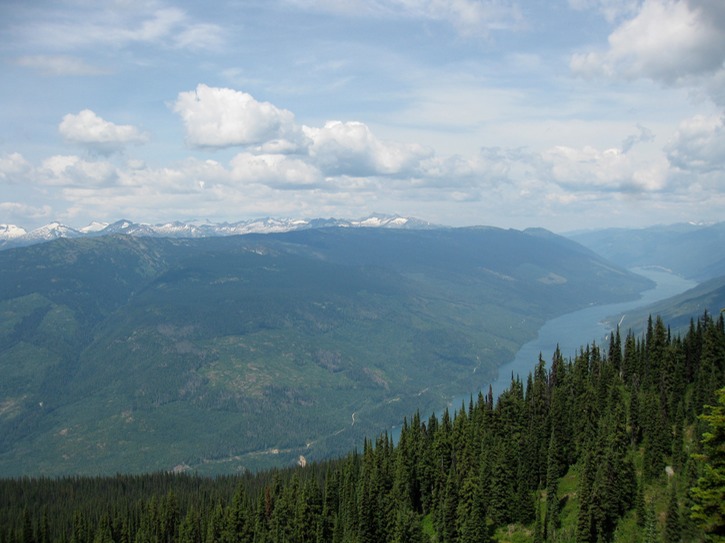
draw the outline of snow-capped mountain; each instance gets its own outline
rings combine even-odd
[[[194,238],[265,233],[278,233],[305,229],[331,227],[370,228],[398,228],[417,229],[432,228],[432,224],[418,219],[391,215],[374,214],[368,217],[354,220],[342,219],[288,219],[266,218],[228,223],[218,223],[195,221],[178,221],[160,224],[137,223],[127,220],[120,220],[110,224],[106,223],[94,222],[77,230],[56,221],[28,232],[20,226],[0,224],[0,249],[29,245],[61,238],[85,237],[111,235],[126,235],[150,237]]]
[[[75,229],[57,222],[53,222],[30,231],[26,235],[16,239],[19,241],[27,241],[31,243],[36,243],[61,238],[70,238],[82,236],[83,234]]]
[[[88,225],[79,229],[80,232],[84,234],[90,234],[98,232],[104,229],[108,226],[108,223],[93,221]]]
[[[27,235],[27,231],[23,228],[15,225],[5,224],[0,224],[0,243],[11,240],[17,239]]]

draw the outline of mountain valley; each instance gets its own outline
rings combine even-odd
[[[136,472],[176,469],[208,473],[229,473],[328,457],[360,445],[363,438],[399,423],[401,414],[439,410],[455,395],[478,392],[548,318],[592,304],[629,299],[650,285],[647,280],[615,266],[572,241],[539,229],[520,231],[493,228],[429,229],[420,230],[334,227],[268,234],[191,239],[157,238],[118,235],[64,239],[0,252],[0,469],[5,475]]]

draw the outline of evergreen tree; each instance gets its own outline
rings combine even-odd
[[[201,536],[202,532],[201,527],[201,519],[197,509],[192,505],[187,512],[179,526],[179,543],[201,543]]]
[[[454,473],[451,471],[448,477],[441,503],[441,514],[439,518],[438,532],[441,543],[456,543],[458,536],[457,522],[458,510],[458,489]]]
[[[382,496],[379,496],[376,491],[378,486],[377,473],[375,469],[374,452],[372,445],[366,440],[364,446],[361,474],[361,479],[359,485],[358,530],[360,543],[377,543],[380,536],[378,532],[378,510]]]
[[[111,531],[110,520],[107,514],[104,514],[101,518],[97,526],[93,540],[93,543],[113,543],[113,539]]]
[[[205,543],[218,543],[222,541],[222,536],[224,529],[224,509],[222,504],[218,502],[213,509],[209,518],[206,530]],[[281,543],[284,540],[280,540]]]
[[[456,515],[458,539],[458,543],[489,543],[491,539],[486,521],[486,513],[482,491],[482,486],[476,473],[472,471],[464,482],[460,494]]]
[[[542,521],[541,506],[539,498],[537,494],[535,501],[535,518],[533,534],[533,543],[543,543],[545,540],[544,531],[545,533],[544,525],[544,521]]]
[[[644,527],[646,523],[646,516],[647,514],[645,498],[645,493],[644,486],[645,488],[644,479],[639,479],[637,486],[637,493],[635,499],[635,503],[636,521],[638,526]]]
[[[675,420],[674,421],[674,430],[672,444],[672,463],[677,470],[681,469],[685,461],[683,448],[684,444],[684,403],[681,399],[677,404]]]
[[[682,531],[681,520],[677,496],[676,487],[673,480],[671,485],[668,506],[666,511],[664,537],[664,543],[679,543],[681,540]]]
[[[708,541],[725,541],[725,388],[718,390],[718,405],[710,407],[700,418],[707,423],[709,427],[707,431],[703,433],[702,441],[703,453],[695,456],[702,464],[702,473],[697,482],[697,486],[693,487],[691,491],[694,504],[692,508],[692,516],[702,528]]]
[[[576,543],[593,543],[594,539],[594,527],[593,510],[594,500],[592,487],[594,479],[595,461],[593,452],[585,449],[584,454],[583,464],[580,474],[578,490],[579,504],[579,511],[577,516],[576,537]]]
[[[653,503],[650,503],[647,507],[646,511],[647,511],[642,541],[642,543],[659,543],[657,520]]]
[[[500,526],[513,521],[514,491],[515,477],[516,473],[513,469],[512,464],[513,458],[505,443],[498,443],[495,448],[490,480],[490,491],[489,508],[488,512],[495,526]]]
[[[394,528],[392,535],[392,543],[424,543],[425,539],[422,530],[419,517],[415,512],[407,508],[401,508],[396,511],[396,516]]]
[[[546,513],[545,520],[543,524],[546,541],[554,541],[556,533],[559,527],[559,512],[558,481],[559,475],[556,460],[556,451],[558,447],[556,439],[556,433],[552,430],[548,451],[546,491]],[[537,506],[537,514],[539,509]]]
[[[22,543],[35,543],[34,530],[33,532],[32,520],[29,512],[26,508],[23,512],[22,539]]]

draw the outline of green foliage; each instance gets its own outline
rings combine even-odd
[[[448,410],[423,422],[418,413],[404,421],[397,444],[386,434],[364,441],[362,452],[300,467],[208,479],[197,475],[161,473],[110,477],[22,478],[0,480],[0,537],[4,543],[25,541],[122,542],[335,542],[544,542],[618,543],[722,540],[722,458],[725,421],[725,387],[719,393],[720,403],[708,408],[700,420],[705,427],[698,459],[703,471],[695,475],[692,460],[679,470],[647,479],[647,447],[654,446],[659,416],[671,406],[692,401],[701,371],[712,371],[697,357],[691,359],[692,372],[683,372],[684,382],[666,394],[654,394],[663,385],[659,379],[637,379],[664,362],[654,361],[650,341],[661,343],[661,356],[677,355],[674,360],[686,361],[685,350],[704,353],[704,339],[725,340],[723,323],[704,316],[684,339],[656,337],[655,329],[640,343],[641,364],[628,384],[622,372],[615,371],[617,357],[591,344],[568,362],[555,357],[549,372],[541,361],[525,386],[516,377],[497,400],[482,394],[451,416]],[[641,396],[642,443],[633,443],[627,416],[637,395]],[[571,421],[570,452],[559,455],[560,441],[568,438],[556,430],[555,420]],[[695,448],[693,425],[682,424],[682,453]],[[687,524],[684,508],[690,507],[701,528]],[[672,436],[676,433],[675,423],[667,423]],[[715,375],[721,389],[725,375]],[[671,460],[670,453],[662,453],[664,462]],[[547,433],[535,430],[540,423]]]

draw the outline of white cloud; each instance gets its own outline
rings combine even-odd
[[[297,130],[294,124],[294,115],[286,110],[280,109],[268,102],[258,102],[249,94],[231,89],[211,87],[200,83],[194,91],[180,92],[172,109],[183,119],[188,144],[201,147],[224,147],[257,144],[277,139],[295,139]]]
[[[584,75],[601,75],[626,79],[647,78],[667,84],[683,83],[690,77],[711,76],[722,71],[725,55],[725,3],[708,0],[646,0],[633,18],[625,20],[609,35],[607,51],[572,55],[570,64],[573,72]]]
[[[670,163],[678,169],[695,174],[725,172],[725,128],[722,116],[707,117],[699,115],[682,122],[679,126],[672,139],[665,148]],[[722,178],[719,182],[722,186]]]
[[[329,174],[345,174],[357,176],[376,175],[393,175],[410,172],[418,167],[421,160],[430,156],[432,151],[419,145],[379,141],[364,123],[353,122],[329,121],[321,128],[303,127],[304,133],[311,142],[309,149],[309,155],[322,170]]]
[[[203,190],[205,186],[217,183],[228,183],[229,173],[220,163],[211,160],[203,161],[191,158],[178,164],[156,168],[139,166],[120,171],[117,186],[123,190],[138,190],[151,191],[161,198],[165,195],[196,194]]]
[[[518,155],[518,150],[507,150],[496,148],[483,148],[478,155],[471,157],[466,157],[458,155],[430,157],[421,164],[421,175],[423,179],[427,179],[431,186],[446,186],[461,187],[490,188],[503,181],[509,181],[512,170],[524,157]]]
[[[10,183],[18,182],[22,179],[32,170],[32,166],[25,159],[20,153],[16,152],[4,155],[0,155],[0,181]]]
[[[148,136],[140,131],[136,127],[129,125],[118,125],[103,119],[89,109],[84,109],[76,115],[72,114],[65,115],[59,126],[59,132],[66,141],[85,145],[102,152],[108,152],[118,150],[127,144],[138,144],[148,141]]]
[[[272,187],[284,189],[294,189],[317,188],[324,179],[319,170],[312,165],[300,159],[276,154],[265,154],[257,155],[249,153],[240,153],[231,160],[231,179],[244,184],[262,184]]]
[[[99,186],[112,184],[116,182],[118,175],[116,168],[110,163],[103,161],[87,161],[73,155],[55,155],[44,160],[37,172],[38,183],[43,185],[60,186]]]
[[[39,207],[17,202],[0,202],[0,213],[6,216],[15,217],[22,219],[46,219],[50,217],[52,213],[52,208],[46,204]]]
[[[281,172],[280,168],[292,166],[307,184],[312,177],[319,176],[318,168],[327,175],[349,175],[356,176],[405,174],[417,169],[421,160],[430,156],[432,151],[420,145],[381,141],[373,135],[368,126],[359,122],[328,121],[321,127],[300,126],[295,123],[293,114],[268,102],[259,102],[249,94],[232,89],[211,87],[201,84],[195,90],[180,93],[172,108],[183,119],[188,144],[200,147],[217,147],[246,146],[257,155],[256,161],[250,153],[244,153],[239,160],[260,173],[262,179],[269,180],[269,171]],[[283,174],[280,178],[285,184],[291,181]],[[280,155],[298,155],[298,158],[284,158]],[[303,172],[301,168],[302,161],[307,161]]]
[[[660,191],[665,189],[667,184],[667,168],[664,159],[639,163],[629,155],[616,148],[601,150],[588,146],[577,148],[565,146],[556,146],[542,153],[541,158],[551,180],[566,189],[577,191],[627,192]]]

